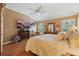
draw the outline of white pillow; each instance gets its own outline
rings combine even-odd
[[[64,40],[65,35],[64,32],[61,32],[57,34],[56,39],[59,40]]]

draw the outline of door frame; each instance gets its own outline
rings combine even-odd
[[[1,3],[0,4],[0,56],[3,50],[2,48],[3,44],[3,20],[2,11],[3,7],[7,4]]]

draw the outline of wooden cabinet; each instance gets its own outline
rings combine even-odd
[[[26,31],[20,30],[19,29],[18,34],[21,38],[21,40],[25,39],[29,39],[30,37],[30,31]]]

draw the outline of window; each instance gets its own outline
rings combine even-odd
[[[68,32],[69,28],[73,26],[74,24],[75,26],[75,20],[71,20],[73,19],[69,20],[71,19],[62,21],[61,26],[61,30],[66,32],[67,30]]]
[[[30,27],[30,32],[36,32],[36,24],[35,24]]]
[[[38,31],[41,32],[45,32],[45,27],[44,23],[40,23],[39,25],[38,23]]]

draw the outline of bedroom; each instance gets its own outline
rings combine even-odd
[[[78,34],[79,28],[79,4],[75,3],[64,3],[66,4],[62,3],[22,3],[24,4],[20,3],[6,3],[2,10],[3,27],[3,41],[1,42],[2,44],[2,55],[5,56],[35,56],[37,55],[42,56],[42,55],[45,56],[51,56],[52,54],[52,56],[56,55],[54,56],[63,55],[79,55],[78,49],[79,43],[78,45],[79,41],[78,43],[79,36],[78,38],[79,32]],[[75,39],[77,39],[78,40],[73,40]],[[71,38],[72,40],[70,40]],[[71,37],[68,37],[69,36]]]

